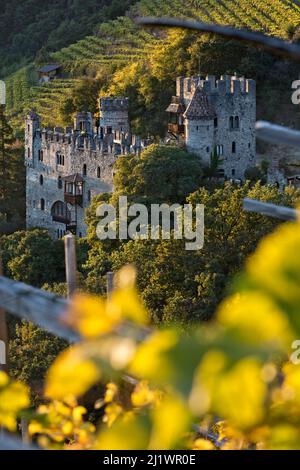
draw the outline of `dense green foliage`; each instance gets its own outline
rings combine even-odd
[[[184,203],[188,195],[199,187],[202,181],[203,173],[203,167],[201,161],[197,155],[190,154],[183,149],[171,146],[150,145],[140,156],[128,156],[120,157],[117,161],[115,167],[116,174],[114,179],[115,189],[112,202],[116,201],[119,196],[125,195],[131,200],[141,202],[145,204],[154,203]]]
[[[273,116],[275,100],[280,95],[282,104],[290,101],[290,87],[291,77],[296,79],[300,73],[298,69],[290,68],[283,62],[274,57],[251,48],[210,36],[191,33],[181,33],[177,30],[166,33],[138,28],[134,23],[132,18],[137,15],[166,15],[193,18],[205,21],[212,21],[246,27],[298,41],[298,31],[300,6],[289,0],[274,0],[271,6],[262,1],[249,3],[230,0],[221,3],[214,0],[200,2],[192,0],[165,0],[163,4],[154,0],[143,0],[139,2],[125,2],[133,3],[127,15],[105,23],[99,21],[88,36],[66,47],[52,47],[57,51],[46,55],[40,54],[38,61],[27,66],[7,78],[8,98],[8,107],[14,123],[19,128],[22,124],[23,114],[34,102],[37,110],[42,116],[44,125],[62,125],[69,121],[71,113],[74,109],[91,104],[90,96],[77,101],[72,95],[82,77],[96,79],[95,97],[92,101],[92,110],[99,92],[125,94],[131,98],[131,107],[130,112],[134,131],[142,135],[163,133],[166,116],[164,110],[174,90],[174,78],[180,74],[194,74],[199,72],[199,67],[203,74],[239,73],[258,80],[259,90],[258,105],[259,117],[269,118]],[[62,64],[64,77],[44,86],[36,86],[36,71],[41,58],[45,62],[58,62]],[[78,29],[85,23],[86,11],[77,21]],[[282,114],[282,106],[277,101],[278,119]],[[82,4],[77,12],[87,8]],[[99,78],[103,82],[97,87]],[[72,18],[72,7],[69,14]],[[117,15],[111,14],[111,18]]]
[[[3,261],[5,269],[5,275],[16,280],[38,287],[42,287],[46,283],[50,283],[59,282],[64,280],[64,253],[63,242],[60,240],[52,240],[46,230],[37,229],[28,231],[21,231],[1,237],[1,245]]]
[[[17,0],[2,0],[1,4],[0,19],[0,76],[5,76],[10,71],[36,57],[39,62],[46,62],[49,58],[49,52],[57,50],[76,41],[89,34],[93,33],[95,26],[102,22],[123,14],[132,2],[128,0],[87,0],[83,2],[79,0],[46,0],[42,3],[37,0],[25,0],[21,2]]]
[[[137,266],[139,288],[155,322],[171,322],[176,321],[180,323],[193,322],[210,318],[217,305],[224,296],[230,281],[236,272],[241,269],[247,256],[254,251],[260,239],[274,228],[279,222],[259,215],[245,213],[243,209],[243,198],[248,197],[294,207],[298,203],[299,195],[297,191],[289,189],[283,194],[274,187],[248,183],[241,187],[228,184],[210,191],[200,186],[206,183],[206,179],[201,179],[201,172],[196,176],[195,161],[191,155],[189,160],[184,151],[171,147],[152,146],[143,153],[139,163],[133,157],[119,160],[117,173],[115,179],[115,190],[109,201],[117,207],[118,196],[127,195],[130,202],[180,203],[205,204],[205,244],[203,250],[191,252],[186,250],[185,242],[181,240],[148,241],[144,240],[123,242],[115,241],[100,242],[96,235],[96,227],[99,220],[96,216],[96,208],[103,201],[108,201],[105,197],[96,197],[87,213],[87,221],[89,228],[88,238],[90,246],[87,261],[83,267],[85,271],[84,289],[97,293],[104,293],[102,277],[110,269],[116,271],[125,264],[131,263]],[[184,172],[180,171],[180,163],[174,167],[172,157],[185,162]],[[178,189],[184,187],[184,192]]]
[[[5,110],[4,106],[0,106],[0,233],[16,230],[22,226],[24,220],[25,204],[25,171],[23,161],[23,148],[21,144],[14,140],[13,131],[7,121],[5,114]]]

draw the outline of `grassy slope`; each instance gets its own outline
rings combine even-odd
[[[130,61],[142,60],[150,49],[153,49],[160,40],[149,33],[137,28],[131,19],[136,15],[143,15],[187,17],[209,22],[214,22],[246,27],[283,37],[287,37],[289,28],[298,26],[300,22],[300,7],[290,0],[272,0],[269,5],[263,0],[163,0],[142,0],[131,8],[130,16],[122,17],[101,26],[97,35],[87,37],[66,48],[52,54],[53,61],[61,63],[68,77],[44,86],[36,86],[35,64],[31,64],[7,78],[8,102],[8,110],[12,117],[12,121],[17,125],[22,121],[24,112],[31,107],[33,101],[38,112],[42,115],[44,124],[59,123],[59,117],[57,113],[58,104],[64,97],[68,95],[78,79],[84,75],[95,75],[99,66],[106,63],[113,63],[117,69]]]

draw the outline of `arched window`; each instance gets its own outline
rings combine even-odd
[[[87,166],[85,163],[83,166],[83,176],[86,176],[87,174]]]
[[[71,214],[67,206],[67,204],[61,201],[56,201],[52,206],[51,210],[52,220],[56,222],[67,224],[71,221]]]
[[[42,198],[40,201],[40,208],[43,212],[45,209],[45,200]]]
[[[42,163],[43,159],[43,150],[39,150],[38,155],[39,162],[40,160]]]
[[[239,129],[240,125],[240,121],[238,116],[236,116],[235,119],[235,126],[234,124],[235,129]]]
[[[62,189],[63,187],[62,177],[60,175],[58,178],[58,189]]]
[[[214,121],[214,127],[217,128],[218,126],[218,118],[215,118]]]
[[[235,154],[236,152],[236,142],[232,142],[232,153]]]
[[[233,129],[234,127],[234,118],[235,117],[231,116],[229,121],[229,125],[230,129]]]
[[[217,155],[219,156],[223,156],[224,152],[224,148],[223,145],[217,145]]]
[[[44,182],[43,174],[42,176],[41,174],[39,179],[40,183],[41,187],[42,186]]]
[[[28,146],[27,153],[28,158],[32,157],[31,156],[31,152],[29,147]]]
[[[100,179],[101,177],[101,169],[99,166],[97,169],[97,178]]]
[[[91,192],[89,189],[88,194],[88,202],[91,202]]]

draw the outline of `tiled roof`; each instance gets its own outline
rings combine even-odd
[[[84,181],[80,174],[76,173],[76,174],[65,177],[62,178],[63,181],[71,183],[80,183]]]
[[[49,73],[53,71],[57,70],[61,68],[61,65],[57,64],[49,64],[44,66],[37,71],[40,73]]]
[[[172,99],[171,103],[167,109],[166,108],[166,112],[179,114],[183,114],[185,111],[185,106],[182,102],[179,97],[172,97]]]
[[[206,119],[212,119],[216,116],[215,112],[213,108],[210,104],[207,96],[201,87],[198,86],[195,91],[194,95],[184,115],[184,117],[191,120]]]

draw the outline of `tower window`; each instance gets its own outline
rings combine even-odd
[[[30,132],[30,125],[28,123],[28,132]]]
[[[43,162],[43,150],[39,150],[38,155],[38,157],[39,161]]]
[[[62,178],[60,175],[58,178],[58,189],[62,189],[63,185]]]
[[[232,142],[232,153],[235,154],[236,152],[236,142]]]
[[[42,198],[40,201],[40,208],[43,212],[45,209],[45,200]]]
[[[31,156],[31,152],[29,147],[28,146],[27,153],[28,158],[32,157]]]
[[[240,120],[238,116],[231,116],[229,122],[229,126],[231,130],[235,129],[239,129],[240,125]]]
[[[97,178],[100,179],[101,177],[101,169],[99,166],[97,169]]]
[[[206,149],[207,153],[211,152],[210,151],[210,149],[209,145]]]
[[[214,121],[214,127],[217,128],[218,126],[218,118],[215,118]]]
[[[91,192],[89,189],[88,194],[88,202],[91,202]]]
[[[236,174],[236,170],[234,169],[232,169],[232,176],[235,176]]]
[[[40,180],[39,178],[40,182],[40,185],[43,186],[44,180],[43,175],[40,175]]]
[[[87,166],[85,163],[83,166],[83,176],[86,176],[87,174]]]
[[[65,162],[65,158],[64,155],[60,154],[62,153],[57,152],[56,157],[57,165],[64,166]]]
[[[224,154],[224,149],[223,145],[217,145],[216,151],[217,149],[217,155],[219,156],[223,156]]]

